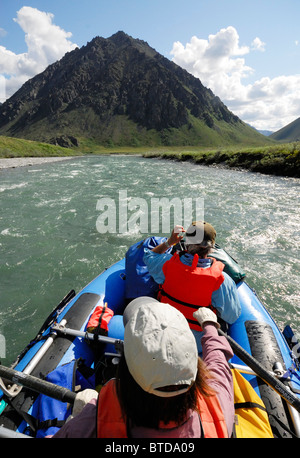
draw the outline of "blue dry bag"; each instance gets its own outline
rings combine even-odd
[[[37,411],[34,416],[38,419],[38,426],[36,436],[38,438],[42,438],[46,436],[55,434],[65,422],[68,417],[72,412],[72,407],[68,403],[57,400],[42,394],[38,396]],[[80,386],[80,391],[88,388],[95,389],[94,373],[84,374],[84,367],[86,371],[92,371],[83,364],[81,359],[78,360],[74,360],[58,367],[53,371],[47,375],[46,380],[55,384],[66,388],[75,392],[75,387]]]
[[[125,264],[126,280],[125,293],[127,301],[141,296],[147,296],[156,297],[158,290],[158,285],[150,275],[147,267],[143,261],[144,252],[145,248],[152,249],[168,239],[165,237],[149,237],[136,243],[130,247],[125,256]]]

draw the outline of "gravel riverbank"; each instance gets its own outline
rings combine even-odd
[[[25,166],[29,166],[53,162],[62,161],[73,159],[75,157],[21,157],[19,158],[0,158],[0,170],[9,168],[13,168]]]

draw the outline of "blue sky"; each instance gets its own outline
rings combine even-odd
[[[300,0],[184,0],[85,0],[25,0],[0,0],[0,101],[10,96],[27,80],[77,46],[81,47],[98,35],[106,38],[121,30],[134,37],[147,41],[149,45],[199,78],[206,87],[210,87],[234,113],[257,128],[277,131],[300,116],[300,26]]]

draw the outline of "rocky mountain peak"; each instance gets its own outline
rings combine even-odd
[[[180,141],[185,143],[201,141],[196,129],[210,129],[218,136],[222,130],[219,123],[229,124],[233,130],[240,128],[242,123],[211,91],[203,86],[200,81],[178,66],[161,55],[142,40],[135,39],[120,30],[109,38],[96,37],[84,46],[66,54],[62,59],[51,65],[42,73],[29,80],[8,100],[0,108],[0,134],[47,141],[51,138],[63,135],[92,137],[101,142],[107,142],[109,138],[117,138],[124,143],[133,136],[143,141],[154,135],[156,140],[171,138],[170,129],[184,130],[183,136],[179,134]]]

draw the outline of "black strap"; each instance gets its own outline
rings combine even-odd
[[[267,412],[267,409],[263,406],[257,403],[248,401],[250,402],[246,402],[236,403],[234,405],[235,411],[236,409],[247,408],[249,409],[254,408],[258,408],[266,412]]]
[[[200,438],[203,439],[201,438],[205,438],[205,435],[202,423],[200,414],[198,413],[199,420],[200,424],[201,434]]]
[[[193,304],[183,301],[182,301],[174,297],[169,294],[161,287],[160,289],[160,293],[165,296],[174,301],[182,305],[190,307],[196,310],[197,310],[202,306]],[[208,305],[207,308],[208,308],[215,312],[215,308],[211,305]]]
[[[173,301],[185,306],[186,306],[196,309],[194,310],[198,310],[199,306],[200,305],[196,305],[185,302],[178,299],[172,296],[165,291],[164,290],[162,287],[160,290],[161,294],[165,296]]]
[[[9,406],[29,425],[29,427],[34,434],[36,434],[39,429],[46,429],[52,427],[56,427],[60,428],[61,427],[65,424],[66,420],[58,420],[57,418],[45,420],[46,421],[40,421],[27,412],[26,412],[20,408],[19,408],[11,403],[9,398],[6,401]]]
[[[185,302],[178,299],[165,292],[161,285],[160,290],[160,294],[165,296],[169,299],[177,303],[191,308],[197,310],[201,307],[200,305],[196,305]],[[216,310],[212,305],[207,305],[209,306],[205,306],[211,310],[217,315],[217,311]],[[198,321],[189,319],[186,320],[191,324],[194,324],[199,325]]]
[[[98,323],[96,327],[93,332],[93,336],[94,336],[93,342],[97,344],[97,346],[102,347],[104,346],[104,344],[100,342],[99,343],[98,336],[107,336],[108,332],[106,329],[102,328],[101,329],[102,320],[107,308],[107,303],[104,303],[104,305],[100,315]]]
[[[29,426],[31,430],[35,433],[36,433],[37,429],[37,419],[20,408],[16,405],[15,400],[7,397],[6,398],[5,400],[12,412],[16,412]]]
[[[47,429],[51,427],[56,427],[61,428],[66,422],[66,420],[59,420],[56,418],[52,419],[50,419],[43,421],[39,421],[37,425],[37,429]]]
[[[95,336],[99,335],[100,333],[101,326],[103,317],[105,313],[107,307],[107,303],[104,303],[103,308],[100,315],[98,324],[95,330],[94,331]]]

